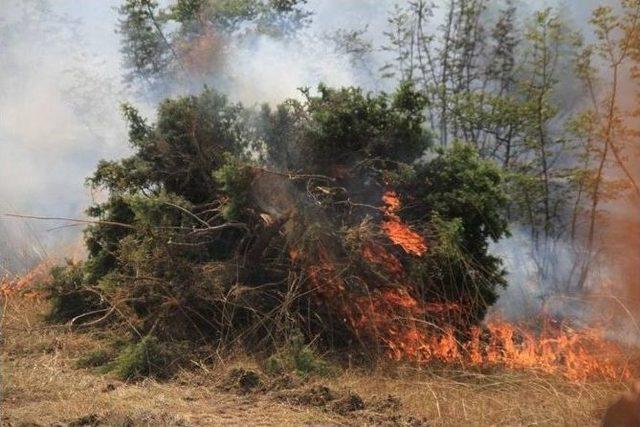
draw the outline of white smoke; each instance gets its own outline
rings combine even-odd
[[[368,90],[389,90],[393,88],[393,82],[381,79],[378,71],[388,55],[380,49],[384,42],[384,32],[387,28],[387,17],[394,4],[395,0],[361,0],[345,2],[334,0],[310,0],[307,5],[308,10],[313,11],[312,23],[291,38],[275,38],[261,34],[229,40],[225,46],[222,70],[217,69],[208,76],[201,76],[204,82],[228,94],[232,100],[247,104],[266,103],[276,104],[288,98],[300,98],[299,88],[314,88],[320,83],[338,87],[349,86],[358,86]],[[366,56],[366,63],[353,61],[349,54],[340,51],[333,36],[340,30],[363,30],[362,37],[371,44],[372,49]]]
[[[123,84],[119,36],[115,32],[121,0],[5,0],[0,14],[0,212],[62,217],[80,217],[91,199],[83,183],[100,158],[118,158],[127,153],[126,126],[120,115],[118,105],[123,101],[131,101],[152,119],[153,108]],[[242,40],[224,51],[229,52],[223,76],[216,76],[216,82],[224,82],[216,88],[228,93],[233,100],[247,103],[276,102],[299,95],[298,88],[323,82],[339,86],[373,84],[362,80],[362,71],[355,68],[344,55],[338,54],[327,35],[342,27],[361,28],[365,22],[370,24],[371,37],[379,37],[391,1],[365,0],[350,2],[312,0],[308,6],[315,12],[313,25],[297,39],[284,41],[260,37]],[[29,260],[78,235],[77,228],[46,231],[59,224],[20,221],[2,216],[0,220],[0,263],[3,267],[22,268]],[[176,96],[182,93],[173,89],[159,96]]]
[[[333,50],[324,40],[317,38],[313,41],[296,39],[283,41],[264,36],[259,36],[249,42],[245,41],[234,49],[232,54],[227,58],[229,75],[228,92],[233,99],[251,104],[264,102],[279,103],[284,99],[297,96],[297,88],[323,82],[331,86],[349,86],[355,82],[357,70],[353,70],[345,60]],[[322,61],[309,61],[309,58],[322,58]]]
[[[511,236],[492,245],[492,252],[503,259],[508,273],[508,287],[500,293],[500,297],[496,305],[492,308],[494,312],[511,320],[523,319],[543,313],[553,316],[570,316],[575,319],[579,312],[590,318],[590,313],[585,313],[580,300],[583,290],[593,288],[601,283],[602,276],[608,273],[594,267],[579,288],[583,265],[584,255],[579,246],[572,245],[568,240],[550,238],[545,242],[535,240],[524,227],[512,225]]]
[[[126,98],[121,84],[117,44],[116,49],[108,48],[113,31],[104,29],[106,24],[103,20],[112,14],[111,4],[105,1],[91,1],[93,9],[70,0],[57,0],[53,4],[43,0],[6,0],[3,4],[0,20],[0,212],[79,217],[88,203],[88,195],[83,183],[100,158],[118,156],[126,151],[125,126],[119,115],[118,103]],[[5,268],[22,268],[15,258],[30,259],[34,256],[41,256],[46,249],[78,234],[67,230],[46,232],[53,224],[29,223],[4,217],[0,218],[0,264]],[[101,29],[106,32],[101,35],[90,33]]]

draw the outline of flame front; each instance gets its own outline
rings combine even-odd
[[[631,363],[623,347],[604,338],[603,329],[589,329],[575,330],[546,318],[538,322],[536,326],[517,325],[501,320],[493,320],[482,326],[461,327],[464,317],[464,303],[444,302],[423,303],[416,296],[416,287],[407,277],[402,262],[387,246],[372,239],[363,245],[361,251],[362,259],[376,268],[384,271],[387,283],[370,284],[366,293],[351,290],[346,280],[341,275],[338,261],[327,249],[320,248],[315,264],[308,267],[309,278],[318,295],[341,316],[360,341],[376,346],[390,359],[420,364],[443,363],[461,367],[527,369],[554,375],[562,375],[570,380],[581,381],[593,379],[625,380],[631,377]],[[382,228],[388,238],[411,256],[423,256],[427,250],[426,240],[402,221],[397,214],[402,206],[396,193],[389,191],[384,194],[385,214]],[[300,251],[292,251],[292,261],[301,258]]]
[[[626,380],[632,376],[631,362],[623,347],[606,339],[600,329],[575,330],[563,325],[555,325],[549,321],[543,322],[543,327],[539,329],[498,320],[489,321],[485,326],[472,326],[467,334],[458,333],[453,327],[439,329],[422,320],[425,316],[459,313],[462,309],[459,305],[448,303],[421,304],[403,288],[373,294],[367,298],[355,299],[354,304],[357,317],[350,319],[354,328],[364,335],[374,335],[385,347],[385,354],[392,360],[414,362],[421,364],[442,362],[458,366],[483,368],[502,367],[519,370],[528,369],[554,375],[558,374],[574,381],[593,379]]]

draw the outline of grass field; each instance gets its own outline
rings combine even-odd
[[[598,383],[578,384],[532,372],[504,372],[484,373],[439,369],[417,369],[405,366],[381,367],[366,369],[344,368],[331,377],[311,377],[303,380],[294,376],[276,377],[263,374],[250,357],[210,358],[192,361],[192,367],[181,371],[169,381],[146,380],[128,384],[92,369],[77,367],[79,359],[88,352],[104,345],[103,338],[93,334],[72,332],[65,327],[48,325],[41,320],[48,308],[46,303],[35,299],[13,297],[2,300],[2,426],[47,426],[57,423],[70,426],[91,425],[170,425],[193,426],[236,425],[413,425],[445,426],[544,425],[579,426],[598,425],[604,410],[628,386],[620,383]],[[228,382],[237,372],[257,372],[261,383],[259,387],[239,388]]]

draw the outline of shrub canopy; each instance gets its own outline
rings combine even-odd
[[[482,318],[488,305],[495,301],[497,288],[505,284],[500,260],[488,254],[488,241],[504,236],[508,227],[502,213],[506,204],[500,171],[491,163],[480,159],[475,150],[459,142],[447,151],[430,152],[430,134],[424,123],[425,99],[409,85],[401,85],[394,94],[368,94],[356,88],[333,89],[321,85],[316,92],[303,91],[304,98],[258,109],[246,108],[207,88],[201,95],[166,100],[159,106],[156,124],[148,124],[132,106],[123,106],[134,155],[117,161],[102,161],[88,183],[107,192],[109,198],[87,210],[98,222],[85,230],[89,257],[81,267],[83,284],[103,296],[102,304],[117,306],[117,313],[142,335],[152,334],[160,338],[253,343],[272,342],[294,330],[320,337],[324,345],[343,345],[358,342],[369,348],[376,338],[364,319],[375,318],[374,311],[399,307],[398,294],[422,304],[454,303],[462,309],[437,321],[471,325]],[[401,237],[421,240],[425,251],[411,254],[389,234],[390,224],[401,229]],[[364,303],[369,298],[387,298],[383,305]],[[375,344],[389,346],[385,338]]]

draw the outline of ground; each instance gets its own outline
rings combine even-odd
[[[302,379],[294,376],[270,377],[260,371],[249,357],[197,359],[171,379],[163,381],[151,380],[126,383],[92,369],[78,368],[78,360],[88,351],[100,345],[100,337],[85,332],[71,331],[66,327],[49,325],[42,320],[47,308],[47,303],[33,298],[11,297],[2,299],[2,425],[12,426],[151,425],[207,426],[228,425],[417,425],[439,426],[550,425],[577,426],[598,425],[606,407],[627,385],[618,383],[576,383],[531,372],[494,372],[490,374],[469,371],[401,366],[366,368],[343,368],[333,376]],[[256,372],[262,385],[242,387],[243,379]]]

